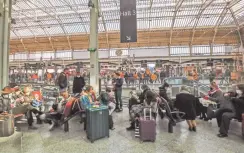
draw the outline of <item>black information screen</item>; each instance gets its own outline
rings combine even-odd
[[[136,0],[120,0],[120,37],[121,43],[137,42],[137,19],[136,4]]]

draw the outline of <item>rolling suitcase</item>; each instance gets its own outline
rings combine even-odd
[[[86,110],[86,127],[87,139],[88,139],[93,143],[95,140],[106,137],[109,137],[109,111],[107,106],[103,106],[103,105],[98,108],[88,107]]]
[[[244,112],[242,115],[242,134],[244,140]]]
[[[14,116],[11,114],[8,114],[4,115],[0,115],[0,137],[6,137],[11,136],[14,132]]]
[[[140,140],[143,141],[150,141],[154,142],[156,139],[156,122],[154,118],[152,118],[152,115],[151,108],[144,108],[143,113],[144,111],[144,117],[141,117],[140,120],[139,126]],[[149,116],[147,116],[146,110],[149,110]]]

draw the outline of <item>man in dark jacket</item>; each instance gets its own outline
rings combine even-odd
[[[62,92],[66,91],[68,86],[67,75],[69,71],[68,68],[65,68],[63,72],[59,75],[58,81],[59,89],[60,87],[60,92]]]
[[[236,92],[239,98],[232,98],[232,100],[231,100],[234,106],[232,110],[233,111],[225,112],[223,113],[221,117],[221,123],[218,136],[219,137],[221,138],[226,137],[228,136],[228,132],[231,119],[233,118],[237,118],[238,120],[242,120],[242,115],[244,112],[244,86],[243,84],[241,85],[237,85],[237,89]]]
[[[77,72],[76,76],[73,81],[73,92],[74,94],[79,93],[81,93],[82,90],[85,85],[85,83],[84,79],[81,75],[80,72]]]
[[[119,73],[115,73],[115,76],[116,80],[115,78],[113,85],[114,83],[114,88],[116,103],[116,112],[122,111],[123,110],[122,106],[123,108],[122,99],[122,91],[123,79],[121,78]]]
[[[226,112],[232,112],[233,108],[233,103],[232,105],[231,101],[226,98],[225,98],[223,93],[219,88],[215,82],[213,82],[212,81],[211,86],[213,90],[209,93],[211,95],[204,98],[207,100],[209,100],[215,102],[220,105],[219,109],[218,109],[213,113],[215,114],[209,115],[211,114],[207,113],[208,115],[208,119],[211,119],[212,117],[216,117],[219,128],[221,124],[221,122],[222,114]]]

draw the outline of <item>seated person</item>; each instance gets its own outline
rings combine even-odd
[[[33,91],[32,94],[34,97],[34,99],[32,101],[32,106],[36,108],[39,108],[42,104],[43,103],[41,95],[39,91]]]
[[[38,108],[33,107],[32,103],[34,98],[31,94],[32,88],[31,86],[25,86],[22,93],[21,91],[20,91],[18,87],[17,87],[14,89],[15,93],[13,97],[14,99],[15,97],[16,103],[14,105],[13,113],[14,115],[25,114],[27,115],[27,121],[29,126],[28,129],[33,129],[33,130],[37,129],[34,125],[33,127],[33,122],[34,122],[32,114],[34,113],[35,114],[37,118],[37,122],[39,122],[40,121],[39,116],[43,113],[37,109]]]
[[[47,123],[50,124],[49,130],[51,131],[54,130],[55,127],[59,125],[59,121],[62,119],[62,115],[66,104],[69,100],[71,97],[68,93],[67,91],[64,91],[60,93],[60,97],[61,96],[55,104],[53,104],[52,109],[51,111],[40,116],[41,120],[42,120]]]
[[[100,97],[102,104],[107,105],[109,109],[109,115],[111,115],[114,111],[116,107],[115,102],[116,104],[115,100],[115,96],[114,98],[111,88],[107,87],[106,90],[106,92],[102,93]]]
[[[149,89],[146,85],[142,85],[145,86],[141,89],[144,89],[141,96],[140,95],[141,99],[139,100],[143,100],[143,103],[138,103],[140,104],[134,105],[132,106],[130,112],[130,119],[131,123],[130,127],[126,128],[128,130],[133,130],[135,129],[135,125],[137,122],[139,117],[143,115],[143,110],[145,107],[149,108],[147,107],[151,108],[152,113],[152,117],[156,118],[157,110],[157,97],[154,92]],[[145,115],[148,115],[148,111],[147,114]],[[143,99],[141,98],[144,97]],[[142,96],[143,95],[145,96]]]
[[[237,118],[238,120],[242,120],[242,115],[244,112],[244,84],[239,84],[241,85],[237,85],[236,91],[237,95],[237,97],[231,98],[231,101],[233,105],[233,109],[231,111],[225,112],[222,114],[220,122],[220,127],[218,137],[222,138],[224,137],[228,137],[228,133],[230,122],[232,118]]]
[[[214,82],[212,82],[211,85],[212,90],[211,91],[209,94],[209,96],[205,96],[204,99],[209,100],[215,102],[219,105],[219,107],[214,113],[213,110],[211,115],[211,113],[207,113],[207,118],[210,119],[215,117],[217,120],[218,127],[220,127],[221,123],[222,114],[226,112],[232,112],[233,108],[233,105],[229,99],[225,98],[223,92],[219,89],[218,85]],[[211,107],[211,106],[212,105],[208,106]]]
[[[83,108],[87,107],[93,104],[99,104],[99,103],[96,99],[95,92],[93,90],[92,86],[86,86],[84,90],[82,91],[80,99],[81,105]]]

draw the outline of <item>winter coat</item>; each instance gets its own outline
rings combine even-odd
[[[58,80],[58,84],[61,90],[62,89],[67,88],[68,84],[67,77],[65,73],[63,71],[59,76]]]
[[[195,120],[197,114],[196,113],[196,100],[197,100],[193,95],[186,91],[182,91],[182,92],[176,95],[175,107],[180,110],[180,111],[185,113],[184,119],[185,118],[187,120]]]
[[[229,109],[233,110],[233,108],[234,110],[233,105],[229,99],[224,97],[224,96],[221,90],[218,90],[216,91],[210,95],[209,100],[213,101],[219,104],[220,106],[220,108]]]
[[[73,83],[73,93],[81,93],[82,90],[85,85],[85,81],[83,77],[75,77]]]
[[[242,115],[244,112],[244,96],[242,96],[238,98],[232,98],[232,100],[231,100],[233,104],[234,108],[234,112],[236,112],[236,116],[238,119],[242,119]]]
[[[123,80],[122,78],[119,78],[115,80],[115,91],[122,90]]]

